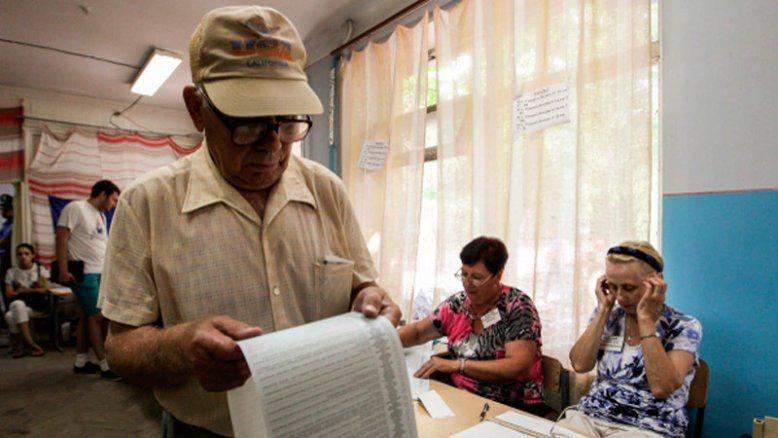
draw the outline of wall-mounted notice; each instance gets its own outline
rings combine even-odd
[[[514,102],[514,126],[517,133],[531,132],[557,125],[570,122],[569,107],[569,86],[566,82],[519,95]]]
[[[358,163],[358,167],[362,169],[373,170],[379,170],[384,168],[389,150],[387,142],[381,141],[365,141],[362,147]]]

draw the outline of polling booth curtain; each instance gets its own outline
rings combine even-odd
[[[385,42],[371,43],[342,62],[340,67],[342,112],[341,137],[343,179],[370,250],[380,274],[380,283],[400,306],[406,316],[410,314],[413,296],[418,236],[424,154],[424,126],[426,110],[427,40],[428,19],[426,13],[421,21],[413,27],[398,27]],[[388,155],[381,169],[368,169],[358,166],[364,142],[380,142],[388,146]]]
[[[198,148],[184,149],[168,137],[151,138],[135,134],[113,134],[101,132],[88,132],[77,129],[71,131],[67,136],[60,138],[44,127],[35,156],[28,170],[28,182],[32,219],[32,237],[41,263],[48,265],[55,259],[55,231],[57,220],[64,206],[72,200],[85,199],[89,197],[92,185],[100,179],[110,179],[122,190],[138,177],[154,169],[170,164],[182,156],[190,153]],[[109,230],[112,212],[108,212]]]

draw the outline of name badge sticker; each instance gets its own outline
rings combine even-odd
[[[481,317],[482,324],[484,329],[485,329],[501,321],[499,310],[496,307]]]
[[[624,336],[610,336],[602,339],[600,349],[603,349],[607,351],[620,352],[623,350],[624,342]]]

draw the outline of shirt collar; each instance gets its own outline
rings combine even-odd
[[[305,178],[303,174],[302,164],[299,158],[293,155],[290,159],[289,165],[282,175],[279,183],[275,185],[271,191],[265,211],[264,216],[266,225],[271,223],[275,217],[287,203],[292,202],[306,203],[315,209],[317,208],[314,196],[306,182]]]
[[[186,214],[216,203],[223,203],[236,210],[258,225],[263,222],[248,202],[221,174],[216,167],[205,145],[192,155],[190,176],[184,201],[181,212]],[[286,204],[293,201],[306,203],[316,208],[315,198],[305,182],[297,157],[292,156],[289,163],[280,180],[271,190],[265,210],[265,223],[269,224]]]

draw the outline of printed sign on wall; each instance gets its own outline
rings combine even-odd
[[[369,170],[379,170],[384,168],[389,150],[388,142],[380,141],[365,141],[362,146],[360,157],[358,163],[358,168]]]
[[[516,133],[527,133],[570,122],[569,105],[569,86],[566,82],[519,95],[514,102],[514,125]]]

